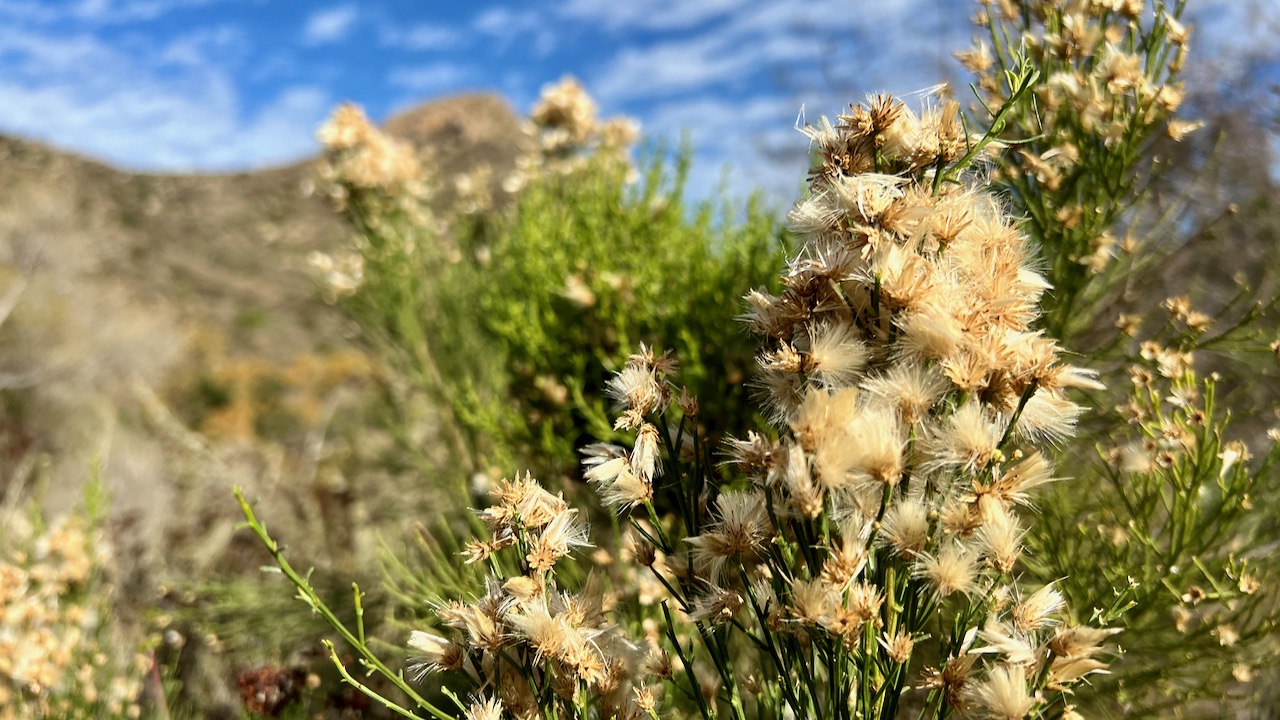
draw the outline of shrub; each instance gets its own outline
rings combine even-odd
[[[110,547],[101,533],[100,484],[89,485],[86,512],[66,515],[46,525],[38,514],[3,508],[5,534],[0,545],[0,665],[0,718],[53,717],[73,719],[108,718],[121,720],[140,717],[142,686],[151,662],[146,655],[131,651],[125,629],[113,612],[111,590],[107,577],[111,567]]]
[[[360,131],[328,131],[338,193],[357,230],[361,276],[346,305],[410,384],[445,399],[466,437],[457,460],[480,472],[519,461],[549,476],[571,476],[585,439],[610,433],[604,383],[636,342],[672,341],[683,355],[689,384],[720,417],[745,418],[739,388],[746,378],[754,350],[734,319],[733,301],[743,284],[765,284],[785,251],[778,226],[756,198],[742,207],[714,198],[691,205],[684,200],[690,158],[687,148],[672,155],[655,146],[636,171],[625,156],[634,131],[620,121],[597,122],[593,104],[574,82],[548,88],[533,115],[538,149],[504,185],[520,189],[507,212],[479,213],[491,207],[484,171],[465,180],[468,200],[444,237],[422,201],[393,182],[373,187],[367,172],[350,170],[352,161],[394,144],[366,124]],[[375,137],[355,150],[332,138]]]
[[[728,466],[718,466],[700,428],[704,406],[676,382],[676,359],[642,347],[607,383],[627,444],[588,447],[585,476],[629,527],[626,555],[577,560],[574,552],[591,544],[579,511],[526,475],[501,482],[490,493],[495,503],[479,513],[488,529],[467,544],[463,555],[489,572],[479,595],[437,603],[433,626],[412,632],[410,678],[453,670],[456,681],[435,685],[467,718],[696,715],[831,717],[896,717],[908,707],[928,718],[977,709],[994,718],[1072,713],[1067,691],[1106,666],[1104,644],[1117,630],[1088,628],[1053,585],[1023,585],[1016,571],[1024,532],[1017,509],[1054,473],[1039,449],[1071,433],[1079,408],[1062,394],[1069,387],[1098,387],[1089,372],[1058,363],[1056,343],[1031,330],[1044,280],[1028,266],[1024,238],[994,200],[962,173],[974,156],[952,104],[916,114],[892,98],[877,97],[867,106],[807,131],[821,150],[810,193],[791,213],[791,225],[806,244],[782,275],[782,294],[752,293],[748,323],[762,339],[760,400],[774,425],[730,443]],[[361,624],[347,629],[286,560],[241,496],[246,519],[302,594],[359,652],[368,668],[395,682],[415,708],[439,718],[453,717],[372,652]],[[417,715],[348,674],[348,681],[407,717]],[[1101,608],[1087,619],[1107,623],[1116,608]]]
[[[1259,592],[1274,576],[1270,520],[1253,509],[1275,497],[1271,457],[1251,464],[1247,444],[1229,438],[1214,379],[1193,372],[1193,353],[1256,340],[1259,316],[1275,299],[1242,310],[1257,293],[1245,287],[1219,314],[1197,313],[1186,298],[1129,302],[1161,328],[1138,344],[1136,314],[1112,320],[1115,300],[1178,247],[1149,197],[1159,132],[1178,142],[1197,125],[1176,118],[1188,38],[1180,4],[1003,2],[986,4],[978,19],[991,40],[961,58],[978,76],[980,136],[963,129],[955,102],[927,106],[919,116],[886,97],[808,132],[820,149],[810,194],[790,215],[790,228],[805,244],[780,281],[749,295],[748,322],[764,339],[757,395],[774,429],[742,436],[756,411],[733,392],[739,348],[700,340],[727,327],[718,321],[726,257],[663,244],[691,227],[726,232],[726,213],[667,213],[683,195],[684,157],[669,172],[658,154],[631,190],[619,146],[589,132],[592,105],[572,86],[557,87],[536,112],[540,156],[508,187],[521,187],[510,215],[451,217],[436,290],[409,272],[369,281],[372,241],[364,241],[364,291],[406,283],[435,298],[421,313],[386,312],[375,333],[423,341],[393,343],[417,375],[444,394],[466,434],[469,469],[531,466],[556,489],[573,453],[591,436],[584,473],[615,513],[588,563],[570,552],[588,539],[568,501],[525,477],[498,484],[482,530],[468,545],[456,521],[422,534],[421,564],[390,561],[391,591],[411,608],[421,668],[468,671],[437,687],[471,718],[507,711],[734,714],[834,714],[890,717],[905,707],[943,715],[967,703],[999,717],[1121,712],[1137,716],[1222,712],[1227,695],[1251,703],[1251,679],[1273,654],[1276,608]],[[1052,475],[1036,447],[1088,458],[1097,445],[1099,461],[1073,463],[1074,481],[1046,494],[1041,521],[1022,530],[1013,507]],[[1133,627],[1128,653],[1104,676],[1106,632],[1068,629],[1087,621]],[[1021,221],[1016,228],[971,185],[977,160]],[[1057,362],[1052,336],[1100,364],[1106,384]],[[357,225],[399,239],[405,259],[427,247],[381,215]],[[401,685],[418,707],[442,718],[445,699]],[[1072,441],[1079,410],[1063,389],[1085,390],[1087,433]],[[645,342],[678,348],[672,356],[644,349],[623,365],[621,350]],[[358,634],[343,630],[374,669],[391,672]],[[728,434],[736,465],[717,468],[719,437]],[[1098,696],[1057,694],[1087,674]],[[484,687],[498,696],[468,704],[449,694]],[[475,563],[458,571],[441,569],[452,548]],[[1100,572],[1080,572],[1080,557],[1107,559]],[[1089,637],[1088,647],[1065,650],[1066,637]],[[396,333],[404,318],[430,329]],[[914,681],[932,693],[900,695]],[[294,573],[309,603],[320,598]],[[608,415],[610,395],[625,412]],[[652,650],[651,662],[625,648]]]
[[[1103,703],[1091,712],[1163,717],[1171,711],[1219,717],[1229,696],[1249,706],[1254,669],[1268,663],[1277,610],[1234,586],[1247,565],[1250,582],[1269,583],[1275,572],[1265,521],[1245,505],[1267,506],[1280,490],[1269,462],[1250,467],[1244,438],[1230,438],[1218,386],[1257,387],[1264,374],[1249,362],[1270,341],[1258,335],[1276,301],[1243,284],[1218,293],[1213,314],[1197,311],[1186,293],[1205,291],[1184,274],[1175,281],[1178,295],[1158,306],[1165,267],[1203,227],[1185,228],[1195,197],[1159,198],[1154,193],[1170,172],[1170,146],[1201,125],[1175,116],[1186,94],[1180,78],[1190,45],[1181,2],[1065,4],[1033,1],[985,4],[977,20],[987,36],[959,58],[974,73],[982,102],[1009,112],[985,115],[1005,125],[1010,147],[993,160],[992,175],[1024,218],[1022,227],[1039,246],[1051,291],[1044,295],[1045,330],[1099,365],[1110,391],[1091,394],[1089,403],[1098,409],[1072,447],[1078,484],[1048,493],[1039,524],[1027,535],[1034,559],[1028,569],[1044,582],[1061,579],[1057,586],[1079,606],[1097,607],[1124,601],[1127,653],[1108,675],[1093,679]],[[1038,73],[1029,101],[1000,104],[1011,95],[1002,80],[1024,50]],[[1232,377],[1197,379],[1193,358],[1230,350]],[[1191,587],[1212,587],[1213,599],[1193,608]],[[1099,559],[1099,573],[1077,573],[1082,558]],[[1210,623],[1193,632],[1184,616],[1191,612]]]

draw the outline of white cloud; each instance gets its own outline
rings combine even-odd
[[[395,86],[421,94],[435,94],[449,90],[454,90],[468,80],[471,73],[461,66],[445,63],[434,63],[420,65],[399,67],[392,69],[388,76],[388,82]]]
[[[545,57],[555,49],[558,43],[555,29],[560,19],[551,15],[530,10],[514,10],[499,6],[489,8],[478,15],[472,22],[472,29],[479,33],[490,36],[498,42],[496,48],[499,53],[505,52],[515,43],[520,42],[527,46],[534,57]]]
[[[6,28],[0,30],[0,44],[9,59],[0,78],[0,130],[44,141],[106,160],[125,168],[155,171],[238,170],[293,161],[314,151],[316,144],[311,134],[333,104],[327,92],[314,86],[297,85],[280,89],[257,112],[245,114],[235,79],[230,72],[205,61],[199,42],[189,43],[165,59],[162,52],[126,52],[90,35],[62,37]]]
[[[746,80],[772,63],[792,60],[814,54],[812,46],[788,35],[755,38],[749,43],[741,43],[738,36],[727,34],[703,35],[666,42],[643,48],[626,48],[616,55],[604,70],[592,76],[591,89],[602,97],[619,100],[629,100],[682,93]]]
[[[20,22],[45,24],[57,22],[72,21],[98,26],[150,21],[176,10],[207,5],[226,0],[81,0],[77,2],[57,5],[33,0],[0,0],[0,17],[6,17]]]
[[[631,0],[627,2],[601,2],[597,0],[566,0],[559,8],[559,13],[568,19],[597,23],[613,31],[637,28],[660,30],[676,30],[687,29],[728,14],[739,11],[748,5],[751,0],[703,0],[696,2],[685,0]]]
[[[72,16],[82,21],[112,24],[152,20],[178,9],[209,4],[218,0],[81,0],[70,8]]]
[[[472,23],[473,28],[478,31],[489,35],[506,37],[515,35],[538,27],[540,23],[537,12],[529,10],[516,11],[505,7],[498,6],[487,9],[475,17]]]
[[[755,191],[763,192],[778,206],[791,201],[804,178],[807,161],[807,139],[794,129],[800,105],[783,95],[764,95],[742,99],[709,97],[686,101],[670,101],[653,106],[646,115],[644,129],[647,135],[677,142],[686,134],[696,150],[689,186],[691,196],[697,198],[711,196],[712,190],[723,186],[733,197],[744,197]]]
[[[806,84],[820,91],[857,84],[859,93],[888,87],[904,91],[935,84],[949,64],[949,45],[942,41],[922,42],[922,37],[940,34],[963,18],[958,8],[940,9],[933,0],[916,0],[879,4],[857,13],[851,12],[844,0],[815,0],[805,3],[774,4],[733,0],[733,12],[724,22],[712,25],[693,35],[685,34],[649,44],[621,48],[601,69],[589,76],[589,87],[606,100],[627,101],[711,91],[753,95],[750,85],[764,78],[807,92]],[[693,17],[684,5],[669,5],[666,21],[656,7],[657,20],[634,20],[641,25]],[[619,23],[633,11],[617,11],[611,16]],[[666,0],[650,0],[646,5],[667,6]],[[731,0],[719,0],[727,9]],[[914,32],[900,31],[909,26]]]
[[[422,23],[405,27],[390,25],[384,27],[380,33],[380,45],[411,51],[436,51],[454,49],[464,44],[464,38],[458,30],[444,26],[430,23]]]
[[[59,8],[50,7],[47,3],[31,0],[0,0],[0,15],[9,19],[24,22],[34,22],[41,23],[52,22],[63,15]]]
[[[355,5],[343,5],[329,8],[313,13],[306,21],[303,31],[303,40],[306,44],[315,45],[332,43],[342,40],[351,29],[359,18],[359,13]]]
[[[210,62],[210,58],[216,55],[224,64],[232,58],[238,59],[243,57],[249,49],[249,42],[242,28],[229,25],[221,25],[213,27],[199,29],[173,39],[166,43],[158,54],[158,61],[163,64],[199,66]]]

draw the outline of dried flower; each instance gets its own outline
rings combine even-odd
[[[975,581],[978,575],[977,556],[958,542],[948,542],[935,554],[921,553],[916,573],[930,582],[942,598],[955,593],[968,594],[975,589]]]
[[[693,556],[701,566],[707,568],[711,579],[715,582],[729,559],[749,559],[759,553],[772,534],[763,500],[759,493],[726,491],[716,499],[716,517],[702,534],[686,539],[687,543],[693,547]]]
[[[634,472],[630,460],[623,449],[612,445],[599,444],[589,446],[583,450],[585,471],[584,478],[596,487],[606,505],[614,508],[625,509],[648,501],[652,496],[653,490],[652,483]]]
[[[886,634],[881,636],[878,641],[888,657],[892,662],[900,664],[906,663],[910,658],[914,645],[914,641],[910,634],[902,630],[891,636]]]
[[[464,657],[461,649],[443,637],[422,631],[413,630],[407,644],[412,649],[418,651],[420,655],[410,667],[411,672],[416,672],[419,678],[425,674],[442,670],[456,670],[461,669]]]
[[[988,717],[994,720],[1021,720],[1027,716],[1036,705],[1035,699],[1028,690],[1025,666],[1005,664],[991,669],[986,680],[975,687],[973,694],[975,703],[984,709]]]
[[[485,700],[478,700],[470,704],[464,713],[466,720],[502,720],[504,708],[502,702],[496,698],[489,698]]]
[[[925,505],[918,499],[900,501],[889,508],[882,521],[878,538],[890,545],[903,557],[912,557],[923,550],[929,539],[929,528],[928,511]]]
[[[1055,622],[1053,616],[1065,606],[1065,599],[1052,583],[1041,588],[1029,596],[1020,600],[1015,604],[1012,614],[1012,618],[1015,629],[1021,632],[1032,632],[1045,628]]]
[[[567,510],[554,517],[532,541],[526,558],[533,570],[540,572],[548,572],[558,560],[566,556],[574,547],[586,547],[590,545],[587,539],[587,527],[576,520],[576,510]]]

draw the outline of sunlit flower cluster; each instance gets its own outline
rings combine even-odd
[[[99,597],[93,594],[95,576],[109,560],[108,547],[75,516],[65,517],[36,535],[27,534],[31,526],[16,515],[4,517],[7,557],[0,561],[0,719],[95,716],[99,709],[116,717],[138,717],[144,657],[122,663],[118,648],[102,640],[107,634]]]
[[[567,76],[557,83],[545,86],[531,113],[527,130],[535,139],[536,149],[533,154],[520,159],[518,171],[504,180],[504,188],[513,191],[524,186],[529,177],[543,171],[563,175],[580,169],[592,158],[623,170],[629,183],[637,177],[630,160],[631,149],[639,137],[639,124],[633,119],[621,116],[604,120],[599,119],[597,105],[575,77]]]
[[[996,108],[1009,97],[1010,88],[1002,80],[1015,52],[1023,52],[1039,71],[1034,112],[1024,108],[1012,117],[1011,138],[1036,141],[1020,145],[1001,160],[995,174],[997,181],[1023,177],[1026,183],[1013,182],[1020,192],[1042,193],[1049,216],[1038,222],[1059,224],[1067,234],[1079,229],[1085,242],[1066,251],[1092,273],[1101,273],[1118,253],[1134,250],[1132,239],[1120,242],[1110,235],[1112,216],[1081,205],[1079,200],[1093,195],[1076,191],[1081,179],[1091,187],[1123,187],[1129,169],[1118,159],[1137,155],[1152,134],[1162,129],[1168,137],[1178,142],[1203,124],[1174,117],[1186,94],[1178,78],[1186,59],[1190,32],[1173,9],[1141,0],[1117,2],[1016,2],[985,0],[975,22],[988,32],[969,49],[956,55],[974,76],[987,108]]]
[[[437,180],[427,172],[426,154],[407,141],[391,136],[372,124],[360,107],[344,103],[316,133],[326,152],[316,172],[316,186],[321,194],[351,221],[357,231],[355,250],[336,253],[313,252],[307,259],[326,299],[334,301],[356,294],[365,286],[369,276],[376,276],[390,266],[403,272],[406,260],[425,251],[419,244],[419,236],[425,232],[439,233],[440,226],[429,205]]]
[[[810,193],[790,214],[792,227],[807,243],[783,277],[783,294],[751,293],[747,322],[764,339],[759,390],[774,419],[788,430],[777,442],[756,434],[734,444],[731,455],[763,494],[783,527],[810,522],[830,527],[829,551],[817,578],[795,577],[781,594],[794,622],[817,625],[847,644],[857,645],[868,623],[886,628],[881,643],[890,662],[912,653],[888,606],[918,602],[867,571],[899,563],[934,590],[935,598],[1008,596],[983,610],[988,617],[977,636],[951,646],[952,658],[925,683],[962,705],[983,705],[995,717],[1022,717],[1041,701],[1032,680],[1047,677],[1047,688],[1064,687],[1105,665],[1093,659],[1106,632],[1094,632],[1088,651],[1055,649],[1059,631],[1063,598],[1049,587],[1018,603],[1013,581],[1024,531],[1015,508],[1028,503],[1030,490],[1053,479],[1052,468],[1034,446],[1070,436],[1080,409],[1063,394],[1071,387],[1100,387],[1091,373],[1059,362],[1056,343],[1032,328],[1040,296],[1048,287],[1025,250],[1026,240],[995,199],[966,184],[939,181],[937,173],[961,156],[967,144],[953,105],[928,105],[918,115],[893,98],[878,97],[837,120],[806,128],[821,161],[812,169]],[[999,658],[980,683],[968,683],[978,668],[969,653]],[[737,550],[717,556],[721,562],[746,555]]]
[[[979,711],[989,717],[1021,718],[1054,704],[1084,677],[1107,668],[1105,642],[1119,630],[1081,626],[1054,585],[1027,588],[1018,577],[1025,528],[1018,511],[1054,473],[1039,448],[1070,436],[1080,410],[1065,394],[1070,388],[1100,388],[1092,373],[1060,362],[1057,344],[1033,328],[1040,296],[1048,287],[1026,250],[1026,240],[996,200],[955,171],[971,147],[952,102],[915,111],[883,95],[837,119],[804,129],[818,151],[808,194],[789,216],[804,248],[783,272],[783,294],[750,293],[746,323],[762,338],[758,395],[779,430],[755,432],[729,443],[725,476],[718,476],[698,436],[698,402],[674,383],[679,369],[671,356],[643,346],[609,382],[619,430],[635,433],[631,445],[597,444],[585,449],[584,474],[606,506],[631,518],[625,558],[648,570],[661,587],[665,630],[632,642],[607,619],[608,603],[590,581],[579,594],[557,591],[554,568],[588,538],[576,511],[526,476],[497,486],[494,505],[480,513],[492,533],[466,547],[470,562],[489,562],[495,574],[482,598],[445,606],[436,613],[461,639],[420,632],[410,640],[424,669],[463,670],[497,698],[472,706],[480,714],[494,701],[519,718],[590,692],[603,699],[601,716],[636,717],[664,697],[650,689],[676,672],[706,715],[724,703],[740,715],[743,691],[800,717],[844,712],[831,703],[850,703],[861,716],[892,717],[900,695],[913,692],[939,713]],[[727,639],[739,631],[754,639],[761,656],[729,661]],[[519,679],[495,657],[510,647],[527,677]],[[693,658],[681,648],[702,645],[709,655]],[[664,661],[659,646],[678,657]]]
[[[576,549],[588,547],[587,528],[578,511],[527,475],[499,483],[490,493],[496,503],[479,513],[492,532],[487,539],[471,541],[465,552],[469,562],[485,562],[493,571],[482,595],[469,601],[452,601],[435,608],[439,623],[450,638],[429,631],[413,631],[408,643],[415,654],[413,669],[420,674],[444,670],[464,672],[478,687],[491,689],[494,695],[473,705],[467,717],[496,717],[503,711],[516,718],[540,718],[548,707],[560,707],[562,712],[588,702],[598,706],[606,717],[633,718],[645,716],[657,690],[647,684],[666,671],[664,657],[646,642],[629,640],[607,616],[617,600],[593,577],[573,593],[558,588],[556,566]],[[508,664],[515,657],[518,667]]]
[[[308,265],[317,276],[326,294],[326,298],[332,301],[352,295],[364,284],[364,259],[360,254],[349,251],[332,254],[314,250],[307,257]]]
[[[993,197],[961,184],[920,182],[911,173],[955,158],[965,145],[954,107],[930,108],[918,117],[895,99],[879,97],[831,125],[828,121],[807,130],[823,160],[814,170],[811,192],[789,215],[793,229],[807,238],[806,248],[783,276],[785,290],[779,297],[756,291],[749,296],[748,324],[770,344],[762,356],[762,393],[776,420],[803,429],[816,411],[813,390],[859,389],[864,398],[851,404],[888,414],[899,427],[882,440],[889,444],[922,421],[944,394],[958,391],[966,398],[951,424],[916,434],[927,441],[933,466],[961,463],[973,471],[985,465],[995,450],[991,433],[1004,433],[1014,412],[1022,413],[1012,431],[1035,440],[1069,435],[1077,410],[1062,394],[1067,387],[1097,387],[1090,372],[1059,363],[1057,343],[1031,328],[1041,294],[1049,287],[1025,251],[1025,238]],[[899,137],[918,138],[901,144]]]
[[[338,107],[332,116],[316,133],[327,154],[327,162],[320,175],[335,188],[342,187],[358,190],[379,190],[394,194],[422,194],[424,175],[422,159],[412,144],[388,135],[373,125],[360,107],[349,103]]]

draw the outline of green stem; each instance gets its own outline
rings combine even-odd
[[[377,692],[360,682],[351,675],[337,654],[336,649],[331,641],[326,640],[322,642],[328,650],[330,658],[345,682],[354,687],[363,694],[392,711],[404,717],[414,720],[420,720],[417,715],[377,693]],[[447,718],[447,714],[441,716]]]
[[[714,720],[716,713],[708,708],[699,682],[694,671],[692,663],[686,656],[675,633],[673,619],[666,601],[661,604],[664,615],[666,634],[683,666],[695,700],[703,717],[709,720]]]
[[[267,532],[265,527],[256,517],[239,487],[233,489],[233,493],[246,520],[246,524],[255,534],[271,554],[278,568],[294,585],[302,599],[315,611],[359,653],[367,664],[380,673],[414,701],[438,720],[453,720],[452,717],[428,701],[412,688],[399,673],[392,672],[368,647],[361,638],[353,634],[318,595],[307,579],[298,574],[284,556],[281,547]],[[392,709],[396,709],[390,701],[374,694],[370,695]],[[367,694],[373,692],[353,680],[348,681]],[[415,717],[412,713],[402,712],[408,717]],[[337,659],[330,642],[331,654]],[[343,667],[343,675],[347,675]]]

